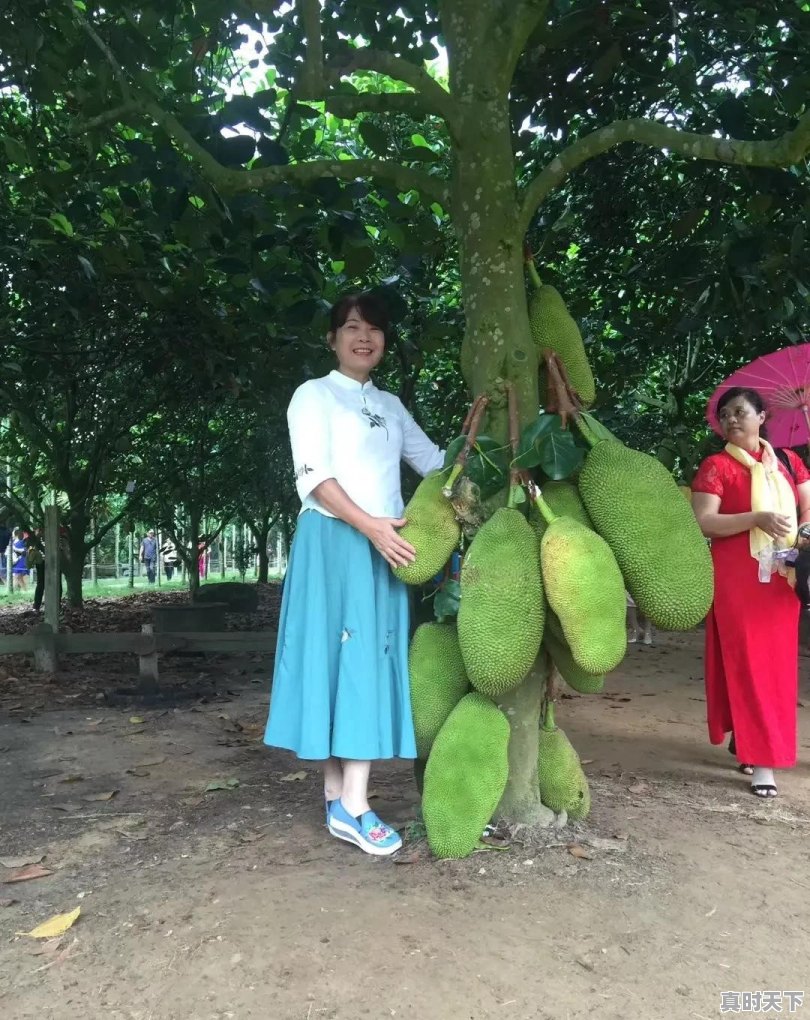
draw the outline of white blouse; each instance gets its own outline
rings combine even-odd
[[[362,384],[333,369],[328,376],[307,381],[295,391],[287,412],[297,490],[302,502],[302,511],[312,509],[333,518],[311,493],[324,480],[334,478],[357,505],[372,516],[400,518],[403,508],[401,489],[400,464],[402,459],[422,476],[443,465],[444,452],[426,436],[396,396],[378,389],[371,381]]]

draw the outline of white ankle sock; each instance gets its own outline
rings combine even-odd
[[[775,782],[773,769],[762,767],[755,767],[751,779],[751,786],[771,785],[775,785]]]

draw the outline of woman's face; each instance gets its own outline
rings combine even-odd
[[[366,381],[369,375],[382,359],[385,347],[383,330],[365,321],[357,309],[351,309],[344,324],[333,334],[329,334],[329,342],[335,352],[341,373],[362,382]]]
[[[724,405],[718,414],[718,420],[725,438],[730,442],[738,446],[753,446],[759,438],[760,429],[765,420],[765,412],[758,412],[746,397],[741,396],[732,399]]]

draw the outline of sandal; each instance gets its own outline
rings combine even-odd
[[[775,798],[777,795],[777,787],[772,784],[751,784],[751,793],[760,798]]]
[[[742,774],[748,776],[753,775],[754,770],[754,766],[749,764],[742,764],[742,763],[737,766],[737,770]]]

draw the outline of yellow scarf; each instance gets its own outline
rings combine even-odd
[[[776,548],[786,549],[792,547],[796,542],[798,524],[797,520],[795,496],[788,480],[779,469],[779,463],[772,446],[760,437],[759,442],[763,452],[761,462],[756,461],[747,451],[731,443],[725,446],[726,453],[748,469],[751,475],[751,507],[753,512],[775,512],[789,517],[792,523],[790,534],[775,540],[756,526],[750,530],[750,552],[752,557],[757,559],[761,551],[772,545]]]

